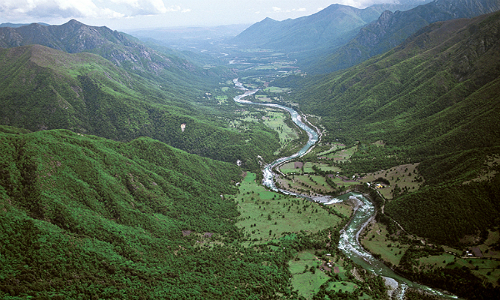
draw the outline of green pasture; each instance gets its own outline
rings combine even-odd
[[[292,285],[293,289],[298,291],[299,295],[307,299],[311,299],[313,295],[319,291],[321,285],[331,278],[318,268],[323,262],[317,258],[312,250],[306,250],[298,253],[295,259],[289,262],[289,267],[292,274]],[[314,273],[310,271],[313,268]]]
[[[297,274],[293,276],[291,282],[293,289],[298,291],[298,294],[306,299],[312,299],[312,296],[319,292],[321,285],[328,281],[331,278],[323,272],[317,271],[313,273],[309,271],[302,274]]]
[[[290,165],[286,165],[280,169],[283,173],[288,174],[288,176],[279,180],[280,184],[287,189],[304,194],[309,194],[309,192],[316,193],[326,193],[332,191],[332,187],[326,182],[326,178],[320,175],[316,175],[306,174],[299,173],[301,169],[291,169]],[[358,185],[360,183],[357,181],[345,181],[339,177],[335,177],[330,179],[338,186],[343,186],[347,188],[354,185]],[[296,170],[295,172],[299,174],[293,174],[292,170]]]
[[[331,187],[326,183],[326,179],[322,176],[318,175],[295,175],[294,178],[295,178],[295,182],[300,184],[302,188],[313,189],[311,190],[325,192],[331,191]]]
[[[409,245],[402,244],[398,242],[392,241],[387,238],[388,232],[385,225],[378,223],[370,223],[370,229],[364,233],[363,232],[363,237],[360,241],[364,247],[368,250],[373,253],[379,254],[383,260],[395,265],[399,264],[400,261],[406,251],[409,247]]]
[[[347,281],[341,281],[339,282],[330,282],[327,290],[330,291],[341,292],[339,291],[351,293],[358,289],[358,285],[355,284],[355,283]]]
[[[304,165],[304,172],[307,173],[313,173],[315,172],[312,168],[314,164],[315,163],[310,162],[306,162]]]
[[[287,125],[286,121],[289,116],[286,112],[273,108],[264,108],[262,109],[258,109],[258,112],[245,111],[239,112],[239,118],[229,121],[229,127],[238,129],[240,131],[244,131],[249,129],[249,123],[254,123],[263,122],[267,126],[278,133],[279,138],[282,148],[274,154],[278,154],[280,150],[291,142],[299,138],[297,131],[293,128]],[[261,116],[263,112],[265,116]]]
[[[351,207],[350,205],[343,203],[335,203],[327,206],[332,207],[333,207],[334,210],[342,215],[346,217],[350,217],[352,215],[353,211],[352,205]]]
[[[325,151],[323,151],[319,153],[317,153],[317,156],[324,156],[336,151],[340,149],[346,148],[345,147],[345,145],[340,143],[337,143],[329,145],[331,147]],[[325,146],[321,147],[324,148],[324,147]]]
[[[345,148],[341,150],[337,151],[331,150],[328,154],[324,155],[319,155],[318,153],[318,157],[320,157],[324,159],[333,160],[341,162],[344,161],[348,161],[357,149],[357,146],[356,146],[349,148]]]
[[[287,92],[291,90],[288,88],[283,88],[271,86],[272,87],[269,87],[263,90],[266,92],[279,93]]]
[[[321,285],[332,278],[319,268],[320,266],[329,262],[333,265],[332,270],[334,280],[339,280],[330,283],[327,290],[334,291],[352,292],[358,288],[356,284],[348,281],[350,277],[345,273],[349,272],[346,267],[349,263],[340,258],[335,255],[331,256],[317,257],[312,250],[306,250],[298,253],[292,261],[289,261],[289,267],[292,274],[292,283],[293,289],[298,291],[299,295],[308,299],[319,291]],[[333,267],[338,267],[339,273],[333,273]]]
[[[446,267],[447,264],[454,262],[455,258],[455,256],[451,254],[445,253],[444,253],[440,255],[435,255],[426,257],[422,257],[418,259],[418,263],[419,262],[421,267],[424,266],[430,266],[433,268],[437,268],[442,267],[442,268]]]
[[[300,168],[296,168],[294,162],[289,162],[284,164],[279,168],[281,172],[285,174],[296,173],[302,174],[302,169]]]
[[[315,166],[319,168],[321,170],[327,172],[339,172],[342,170],[338,167],[329,165],[330,164],[324,163],[320,163],[306,162],[304,165],[304,172],[307,173],[313,173],[315,172],[312,167]],[[295,163],[293,162],[289,162],[284,164],[280,167],[281,172],[285,174],[296,173],[302,173],[302,168],[295,168]]]
[[[290,142],[299,138],[298,134],[294,128],[288,126],[285,121],[289,117],[288,113],[281,110],[269,109],[262,110],[266,112],[266,116],[264,118],[264,124],[274,130],[279,133],[280,144],[283,146],[287,145]]]
[[[372,173],[367,173],[364,177],[360,179],[360,182],[372,182],[378,178],[382,178],[386,179],[390,182],[390,186],[383,188],[379,189],[380,193],[387,199],[393,199],[393,192],[396,185],[402,189],[407,189],[411,191],[418,190],[423,183],[423,181],[419,182],[416,180],[420,178],[417,168],[419,164],[408,164],[396,166],[390,169],[386,170],[382,170]]]
[[[498,278],[500,278],[500,261],[493,260],[484,258],[461,258],[456,260],[453,264],[450,264],[446,267],[451,268],[460,268],[465,267],[470,269],[472,273],[481,278],[485,279],[492,284],[497,286],[499,285]]]
[[[258,100],[260,102],[270,102],[273,100],[266,95],[255,95],[256,100]]]
[[[239,193],[235,199],[240,213],[236,226],[243,228],[248,240],[255,242],[267,241],[284,236],[284,233],[305,231],[314,232],[333,226],[341,222],[341,219],[323,209],[318,204],[306,200],[269,191],[259,184],[255,182],[256,175],[253,173],[248,173],[239,188]]]
[[[340,186],[346,186],[346,187],[354,185],[358,185],[360,183],[357,181],[346,181],[340,177],[335,177],[331,178],[333,182]]]
[[[297,254],[294,260],[290,261],[289,264],[289,268],[291,273],[293,274],[297,274],[304,273],[306,267],[307,265],[307,270],[308,272],[310,267],[314,267],[316,268],[321,265],[322,262],[314,255],[314,251],[310,250],[305,250],[307,251],[302,251]]]
[[[325,172],[336,173],[341,171],[341,168],[334,166],[328,165],[330,164],[319,163],[315,163],[316,166],[321,170]]]

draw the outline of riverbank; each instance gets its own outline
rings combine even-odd
[[[401,294],[405,291],[407,286],[428,291],[436,295],[442,295],[442,294],[429,288],[410,281],[398,275],[389,267],[376,259],[367,251],[363,247],[359,241],[360,232],[364,231],[368,223],[375,218],[376,210],[372,202],[361,194],[349,193],[338,198],[346,197],[343,201],[350,201],[355,208],[352,217],[345,227],[339,232],[340,236],[338,246],[345,256],[366,270],[370,271],[379,276],[391,278],[399,283]],[[308,143],[296,154],[278,159],[264,167],[263,172],[263,184],[274,192],[279,192],[293,196],[303,196],[276,187],[275,182],[276,175],[273,171],[274,167],[283,163],[302,156],[310,151],[319,140],[319,134],[302,122],[301,117],[296,111],[288,107],[281,106],[274,104],[268,104],[254,103],[241,99],[256,92],[257,90],[248,92],[237,79],[233,79],[234,84],[242,90],[246,90],[244,94],[234,98],[235,101],[244,104],[255,104],[280,108],[289,111],[294,123],[307,132],[309,139]],[[268,213],[268,220],[272,221],[272,216]],[[272,229],[269,230],[269,237],[273,234]],[[312,221],[308,219],[308,224]],[[278,225],[277,220],[274,225]],[[265,205],[269,205],[268,201]],[[260,240],[264,239],[260,236]]]

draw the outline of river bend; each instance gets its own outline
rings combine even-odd
[[[366,269],[398,283],[398,287],[392,297],[398,299],[402,299],[407,288],[409,287],[425,291],[431,294],[447,298],[457,298],[417,283],[412,282],[397,274],[391,269],[364,249],[359,242],[359,234],[374,217],[376,211],[374,205],[366,198],[363,195],[355,193],[349,193],[337,198],[333,198],[329,196],[317,197],[311,197],[294,193],[283,189],[277,188],[274,180],[277,175],[273,172],[273,168],[283,163],[306,154],[318,142],[319,138],[318,133],[303,122],[301,117],[296,111],[291,108],[276,104],[262,103],[256,103],[243,99],[246,97],[254,94],[259,90],[247,90],[237,78],[233,80],[235,87],[245,92],[235,97],[234,101],[244,104],[273,107],[285,110],[289,112],[294,123],[307,132],[309,139],[306,145],[298,152],[290,156],[280,158],[266,165],[263,169],[263,184],[272,190],[291,195],[308,198],[316,202],[328,204],[341,202],[351,197],[355,197],[360,204],[346,227],[342,230],[338,247],[344,252],[344,254],[357,264]]]

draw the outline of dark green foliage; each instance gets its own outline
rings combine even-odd
[[[471,19],[464,19],[432,24],[391,51],[345,71],[333,73],[319,80],[315,78],[301,84],[302,89],[295,98],[305,112],[321,115],[329,134],[322,140],[352,144],[356,141],[373,141],[382,140],[386,143],[384,147],[367,146],[369,142],[362,142],[350,162],[339,165],[348,175],[357,172],[370,172],[412,162],[420,162],[418,169],[426,186],[419,191],[396,191],[395,195],[397,199],[388,203],[385,212],[410,231],[438,242],[456,245],[465,234],[477,234],[498,223],[500,212],[498,205],[497,177],[480,179],[485,173],[496,174],[498,167],[486,165],[499,155],[500,133],[498,118],[500,111],[499,100],[500,58],[500,13],[496,13]]]
[[[240,169],[234,165],[192,155],[149,138],[141,138],[125,143],[59,130],[24,133],[20,129],[17,133],[0,133],[0,264],[0,298],[13,297],[25,298],[29,296],[57,298],[192,298],[225,299],[229,296],[247,299],[256,295],[272,297],[278,292],[288,294],[288,253],[246,249],[234,241],[241,235],[234,225],[238,214],[235,203],[221,196],[236,193],[235,183],[240,180]],[[0,132],[17,132],[14,128],[0,127]],[[208,240],[202,236],[206,231],[214,234]],[[193,231],[189,236],[183,236],[182,230]],[[197,240],[210,243],[204,247]]]
[[[500,291],[500,287],[493,287],[490,283],[484,284],[481,279],[477,277],[466,267],[459,268],[453,267],[439,268],[429,271],[411,271],[416,264],[415,260],[419,258],[442,253],[442,249],[433,249],[429,247],[411,246],[405,253],[401,259],[401,263],[396,269],[409,279],[420,282],[429,286],[441,288],[458,296],[467,299],[495,299]],[[411,299],[421,299],[412,293]],[[422,299],[426,299],[424,296]]]
[[[446,244],[458,244],[460,239],[465,235],[476,235],[500,221],[500,208],[498,200],[498,186],[500,178],[497,174],[494,179],[488,182],[471,183],[464,185],[457,184],[441,185],[437,188],[426,187],[415,193],[405,195],[387,204],[386,212],[399,222],[403,226],[410,231],[422,236],[425,236],[436,242]]]
[[[0,51],[0,75],[8,79],[0,82],[0,100],[4,108],[0,111],[1,123],[32,130],[65,128],[77,132],[93,134],[120,141],[130,141],[141,136],[148,136],[189,152],[219,160],[235,163],[239,158],[248,169],[258,169],[257,155],[271,161],[272,154],[279,146],[277,134],[261,124],[253,124],[249,132],[240,132],[224,129],[227,125],[221,116],[212,116],[212,109],[195,102],[191,98],[200,94],[199,85],[194,85],[183,92],[168,90],[161,87],[162,81],[152,81],[124,71],[98,56],[84,53],[68,54],[41,46],[30,46]],[[186,124],[185,133],[181,129],[181,124]]]
[[[494,12],[500,9],[500,3],[497,1],[483,0],[442,0],[420,5],[412,9],[405,11],[402,10],[393,12],[389,11],[383,12],[377,20],[363,27],[354,38],[321,61],[316,63],[311,70],[317,73],[326,73],[348,68],[364,61],[370,58],[388,51],[402,43],[405,39],[418,32],[422,28],[432,23],[460,18],[470,18],[485,14]]]

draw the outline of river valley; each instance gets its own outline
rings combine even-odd
[[[294,123],[307,133],[309,137],[307,144],[298,152],[290,156],[280,158],[264,166],[263,170],[263,185],[272,190],[286,194],[306,198],[312,201],[322,203],[326,205],[345,201],[349,199],[358,203],[353,216],[345,228],[341,230],[340,241],[338,247],[346,256],[358,265],[367,270],[385,278],[386,284],[392,286],[391,298],[396,299],[403,299],[406,289],[411,288],[423,291],[429,294],[445,298],[457,299],[457,297],[446,293],[435,290],[423,285],[410,281],[394,272],[393,270],[376,258],[363,248],[359,241],[359,236],[368,223],[373,220],[376,213],[375,207],[364,195],[357,193],[348,193],[336,198],[330,196],[314,197],[298,194],[276,187],[275,182],[275,177],[279,176],[272,170],[277,166],[296,158],[302,156],[312,149],[319,139],[318,133],[313,129],[302,121],[302,117],[294,110],[290,108],[276,104],[264,103],[256,103],[243,99],[254,94],[259,90],[248,90],[237,79],[233,79],[235,87],[245,92],[235,97],[234,101],[242,104],[255,105],[260,105],[283,109],[289,112]]]

